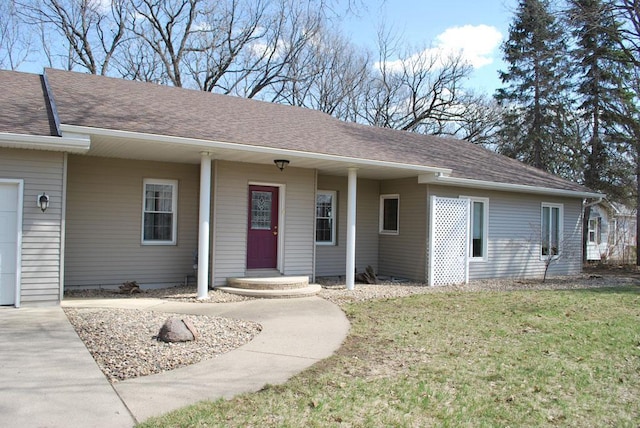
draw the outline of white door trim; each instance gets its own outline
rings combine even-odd
[[[24,203],[23,197],[24,187],[24,180],[20,179],[4,179],[0,178],[0,184],[10,184],[17,185],[18,189],[17,214],[16,235],[17,248],[16,249],[16,267],[15,298],[14,305],[16,308],[20,307],[21,281],[21,270],[22,240],[23,207]]]
[[[286,184],[282,183],[277,183],[257,181],[248,181],[247,192],[250,186],[261,186],[274,187],[278,188],[278,229],[277,252],[277,270],[282,274],[284,274],[284,234],[286,230],[285,227],[285,204]],[[248,246],[248,238],[246,244]],[[245,247],[245,253],[247,250]]]

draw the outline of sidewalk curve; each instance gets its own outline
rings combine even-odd
[[[349,325],[345,315],[336,305],[317,297],[295,299],[255,300],[233,303],[189,303],[155,299],[120,299],[64,300],[63,307],[125,308],[184,314],[219,316],[255,321],[262,325],[262,330],[252,341],[233,351],[199,363],[163,373],[109,384],[74,331],[60,308],[22,309],[0,310],[0,322],[6,324],[5,319],[23,320],[0,330],[0,340],[6,344],[10,336],[20,337],[27,328],[25,340],[14,341],[10,351],[0,353],[0,376],[7,371],[12,375],[10,385],[15,385],[14,394],[3,388],[0,392],[0,426],[21,426],[74,427],[127,426],[199,401],[231,397],[240,393],[257,391],[267,384],[279,384],[318,361],[329,356],[339,348],[348,333]],[[52,388],[57,400],[35,402],[42,398],[41,388]],[[52,345],[63,355],[58,359],[42,358]],[[4,405],[8,400],[14,400],[13,405]],[[37,368],[37,372],[31,373],[31,368]],[[46,371],[49,376],[39,376]],[[57,388],[64,383],[67,388]]]

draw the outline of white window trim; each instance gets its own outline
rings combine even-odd
[[[542,202],[540,210],[540,222],[539,253],[539,257],[541,261],[547,260],[550,256],[555,259],[560,258],[563,252],[563,241],[564,227],[563,223],[564,219],[564,204]],[[558,234],[558,254],[554,255],[542,255],[542,246],[543,232],[542,227],[544,223],[543,214],[544,216],[544,208],[549,207],[550,209],[557,208],[559,209]]]
[[[400,194],[384,194],[380,195],[379,210],[379,234],[388,235],[399,235],[400,227]],[[398,199],[397,214],[397,230],[384,230],[384,201],[387,199]]]
[[[337,191],[317,190],[316,195],[316,213],[317,211],[317,196],[323,194],[331,196],[331,232],[331,241],[315,241],[315,245],[332,246],[336,246],[336,228],[337,204]],[[315,218],[317,221],[317,214]]]
[[[469,216],[469,262],[487,262],[488,260],[489,221],[489,198],[460,195],[459,199],[469,199],[470,203]],[[472,214],[473,210],[473,202],[481,202],[484,204],[483,215],[483,228],[484,232],[483,241],[483,257],[473,257],[473,218]]]
[[[141,230],[141,244],[144,245],[154,246],[171,245],[176,245],[177,241],[178,194],[178,180],[156,179],[143,179],[142,194],[142,207]],[[146,184],[152,184],[171,185],[173,189],[172,190],[172,237],[173,239],[169,241],[149,240],[144,240],[144,229],[145,225],[144,221],[146,194]]]

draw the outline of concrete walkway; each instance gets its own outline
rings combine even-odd
[[[200,401],[231,397],[239,393],[257,391],[267,384],[279,384],[337,350],[348,333],[349,323],[340,309],[332,303],[317,297],[282,300],[257,300],[235,303],[216,304],[175,302],[156,299],[120,299],[64,300],[63,307],[103,307],[126,308],[199,315],[211,315],[255,321],[263,326],[262,332],[247,344],[231,352],[197,364],[160,374],[109,384],[74,331],[60,308],[0,309],[0,340],[3,345],[0,355],[0,374],[3,386],[0,390],[0,426],[77,427],[129,427],[148,418]]]

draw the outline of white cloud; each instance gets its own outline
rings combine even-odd
[[[459,54],[476,69],[491,64],[494,59],[492,55],[501,42],[503,37],[499,30],[494,27],[485,25],[466,25],[461,27],[453,27],[446,30],[436,37],[436,49],[439,49],[445,53]]]
[[[403,64],[412,68],[423,66],[430,64],[436,65],[446,63],[448,58],[460,56],[462,60],[476,69],[489,65],[494,61],[493,55],[500,44],[503,37],[499,30],[494,27],[485,25],[467,25],[459,27],[452,27],[435,37],[434,45],[409,57],[387,62],[386,67],[391,70],[399,71],[403,68]],[[376,64],[378,68],[381,64]]]

